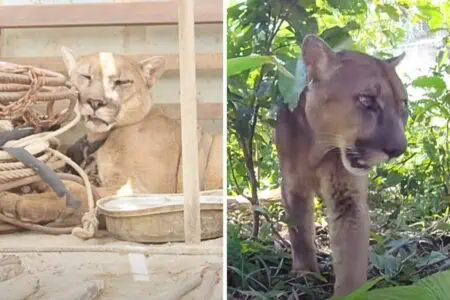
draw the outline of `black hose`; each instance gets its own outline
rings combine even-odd
[[[29,136],[34,133],[34,129],[29,127],[25,127],[27,128],[16,128],[10,131],[2,132],[0,132],[0,147],[7,143],[8,141],[13,140],[18,140],[23,138]]]
[[[64,184],[60,178],[56,174],[53,170],[44,163],[40,161],[23,148],[16,148],[2,147],[1,149],[7,152],[21,162],[26,166],[33,169],[55,192],[59,198],[66,197],[66,206],[75,209],[81,207],[81,202],[72,195],[70,193],[66,188]]]

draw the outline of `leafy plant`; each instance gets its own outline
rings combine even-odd
[[[382,279],[381,277],[374,279],[350,295],[341,299],[343,300],[376,300],[380,299],[393,300],[407,300],[411,299],[424,300],[439,300],[450,299],[450,289],[448,288],[450,285],[450,271],[444,271],[446,272],[437,273],[418,281],[412,285],[408,286],[394,287],[385,288],[368,291],[372,286]]]

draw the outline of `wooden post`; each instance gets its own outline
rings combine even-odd
[[[0,58],[3,54],[3,49],[4,33],[4,29],[0,28]],[[0,0],[0,6],[3,5],[3,0]]]
[[[4,33],[4,29],[0,28],[0,58],[3,54],[3,49]]]
[[[181,122],[182,128],[182,155],[183,177],[184,209],[184,220],[185,242],[189,244],[200,244],[201,238],[199,184],[197,128],[196,73],[194,17],[194,0],[178,0],[179,20],[179,25],[178,29],[179,35],[180,80],[181,89],[180,94]]]

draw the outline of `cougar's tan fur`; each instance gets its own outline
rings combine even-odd
[[[104,52],[78,57],[70,50],[63,47],[63,57],[72,83],[80,92],[79,105],[89,139],[93,140],[107,136],[106,142],[101,146],[96,154],[99,176],[105,189],[103,194],[156,193],[173,193],[182,192],[181,126],[179,122],[168,118],[159,109],[153,108],[153,101],[150,90],[164,72],[165,60],[161,57],[152,57],[141,62],[137,62],[125,56]],[[192,141],[192,146],[198,148],[199,154],[200,190],[222,189],[222,135],[212,136],[198,127],[198,141]]]
[[[310,34],[303,42],[303,60],[306,66],[309,84],[299,96],[299,105],[292,111],[285,107],[281,108],[278,114],[275,136],[282,176],[282,194],[291,226],[289,230],[293,253],[293,271],[298,272],[308,271],[319,272],[314,243],[314,223],[313,198],[314,194],[321,197],[326,203],[330,225],[331,248],[333,253],[333,262],[336,279],[333,293],[337,296],[347,295],[362,285],[367,279],[369,236],[369,221],[367,201],[368,172],[372,166],[386,161],[403,153],[406,148],[406,140],[404,130],[407,118],[407,94],[395,70],[404,55],[385,60],[378,59],[362,53],[347,51],[335,52],[322,40]]]

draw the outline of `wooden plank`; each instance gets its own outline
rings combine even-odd
[[[198,120],[223,120],[223,103],[202,103],[197,103],[197,108],[198,112],[197,116]],[[157,102],[153,107],[162,109],[167,116],[172,119],[181,120],[180,103],[165,103]],[[55,103],[55,112],[60,112],[67,107],[68,103],[59,101],[60,102]],[[35,107],[42,113],[46,113],[46,104],[40,103]]]
[[[192,145],[192,141],[197,141],[197,131],[196,68],[194,14],[194,0],[183,0],[178,2],[179,20],[179,53],[183,54],[180,58],[180,93],[181,105],[182,151],[182,167],[184,203],[184,231],[186,244],[200,244],[201,240],[200,203],[200,195],[198,157],[198,149]]]
[[[177,10],[175,1],[161,1],[153,2],[101,3],[81,4],[15,5],[4,5],[0,6],[0,28],[26,28],[49,27],[74,27],[97,26],[169,25],[174,25],[178,24]],[[195,17],[196,24],[211,24],[223,22],[223,8],[221,0],[205,0],[196,2]]]
[[[66,67],[61,57],[0,57],[0,61],[4,61],[14,63],[25,65],[29,65],[55,71],[67,75]],[[222,53],[208,53],[204,54],[196,54],[196,64],[197,70],[222,70],[223,66],[223,57]],[[166,59],[166,72],[171,73],[178,72],[179,68],[179,54],[125,54],[125,56],[129,56],[134,59],[139,60],[151,57],[152,56],[164,56]]]
[[[0,58],[3,52],[4,36],[4,30],[0,28]]]

